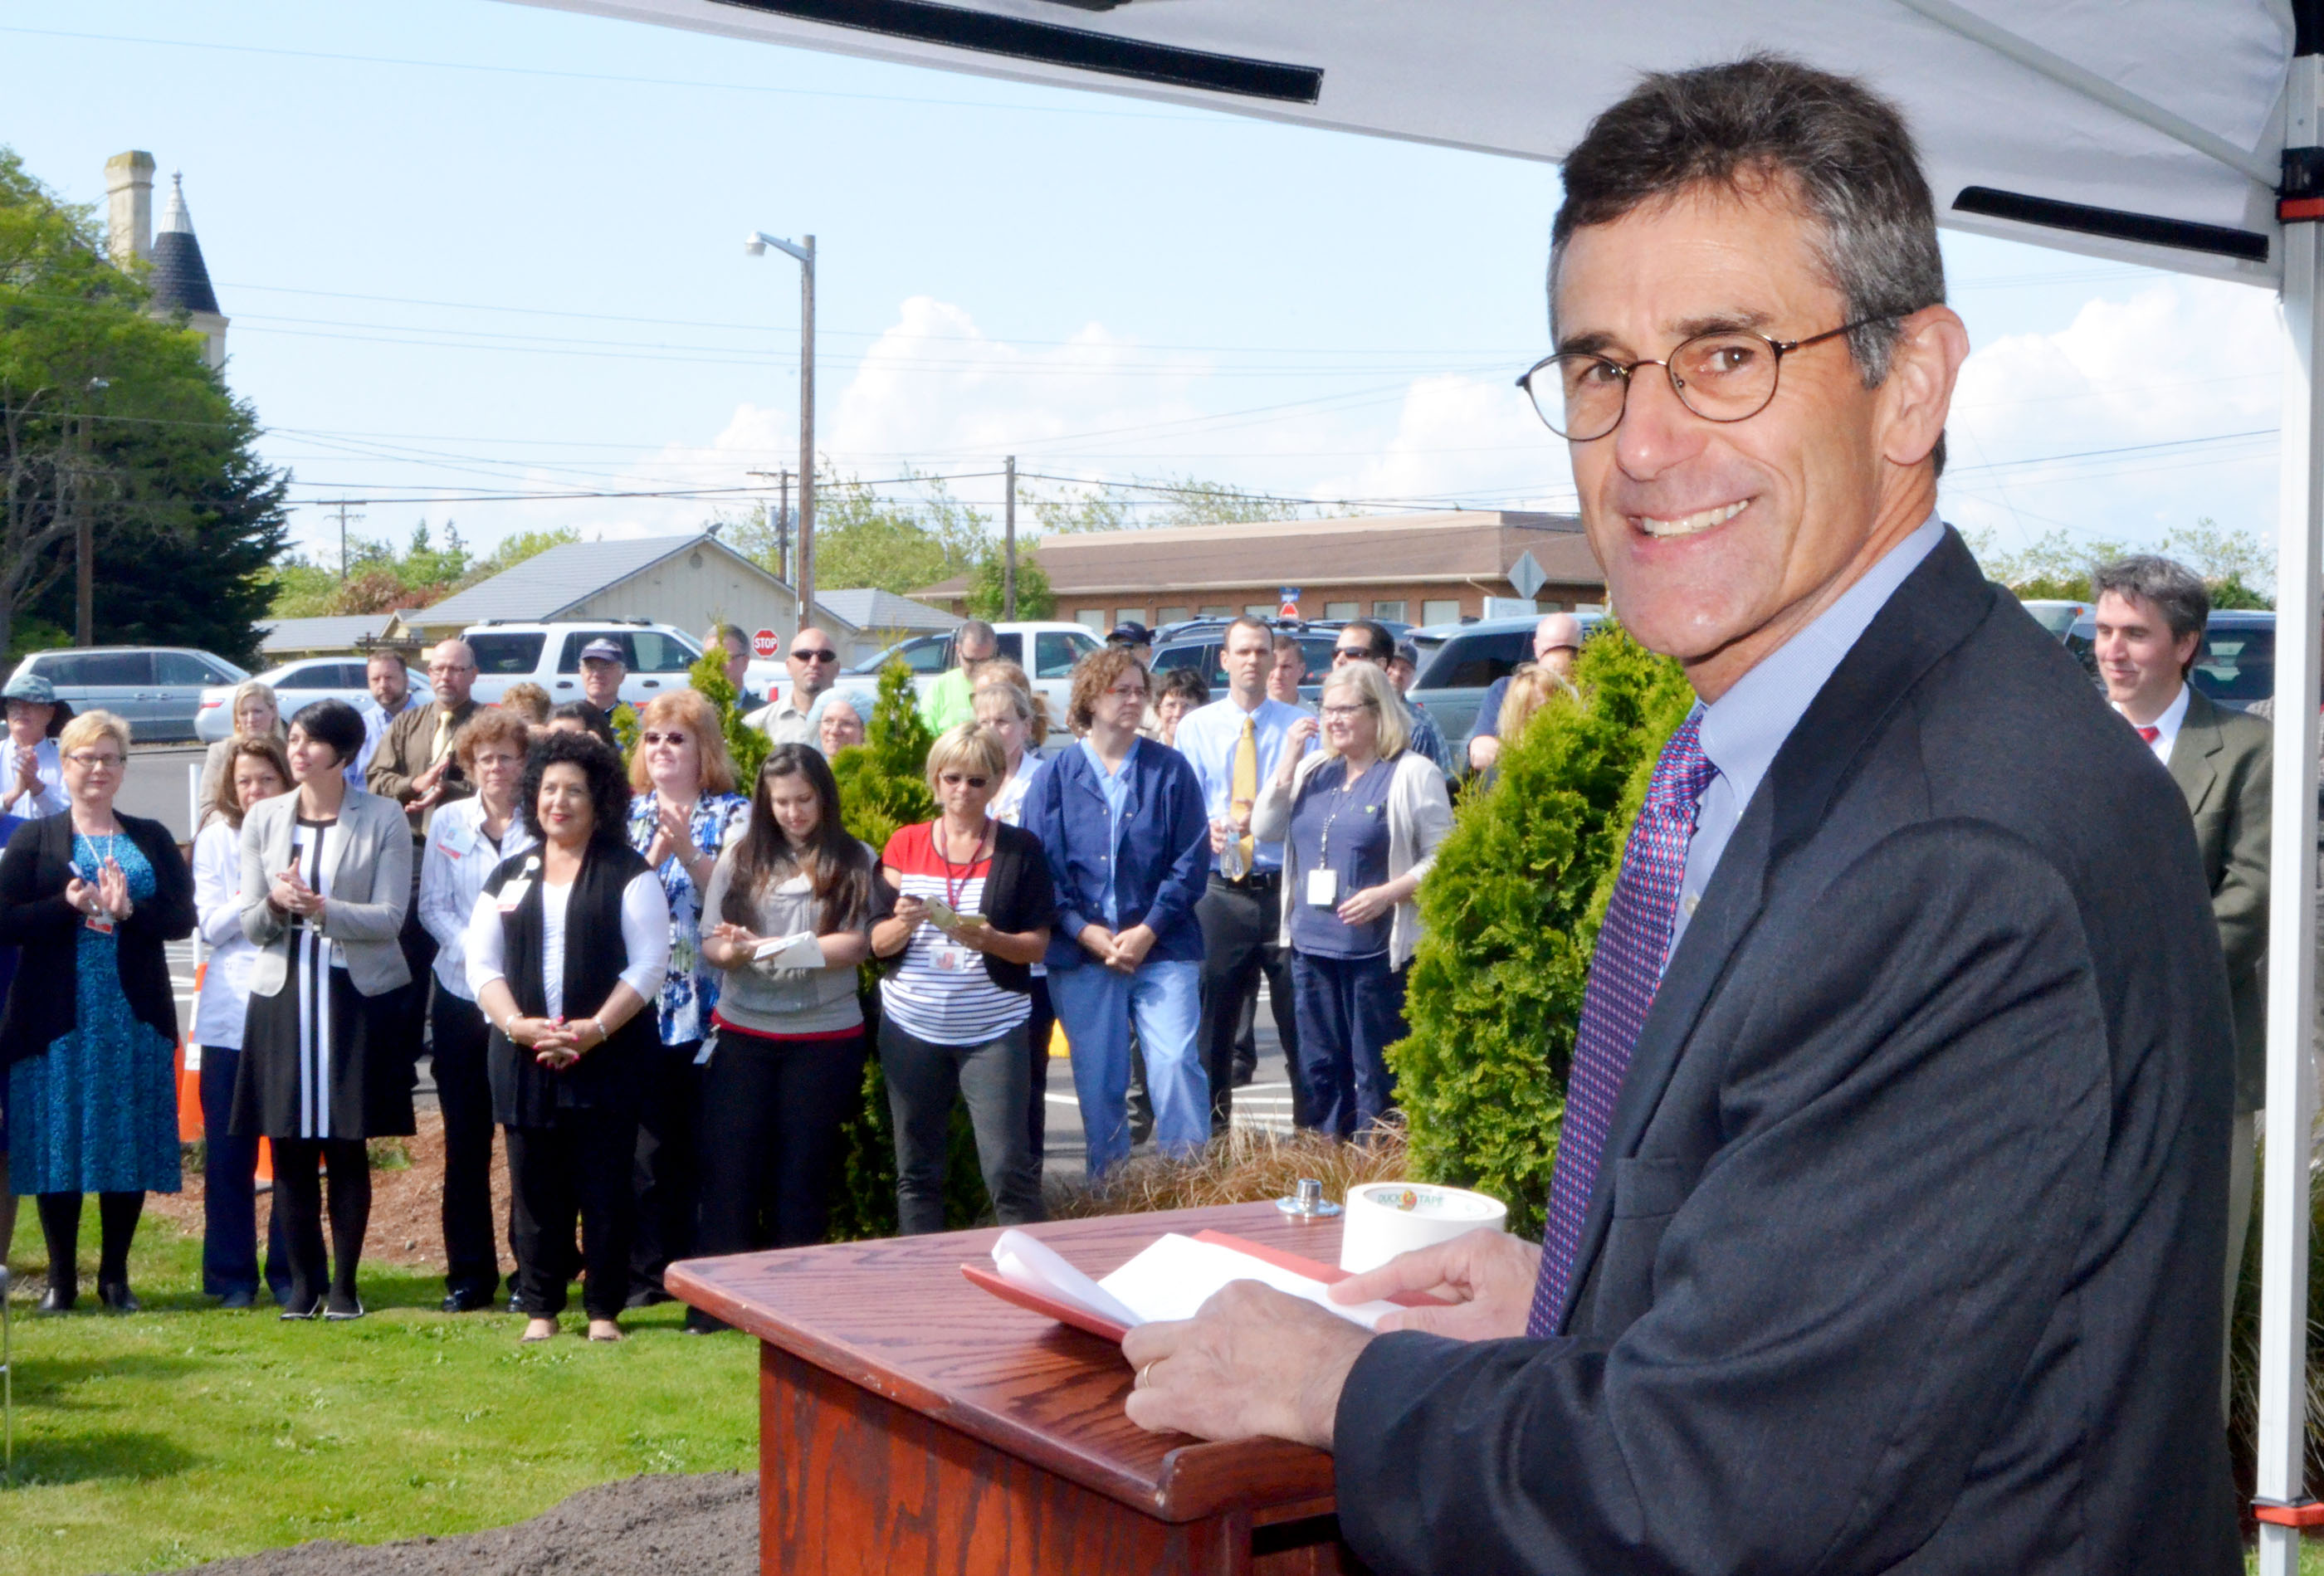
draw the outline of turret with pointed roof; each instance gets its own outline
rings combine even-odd
[[[221,313],[183,195],[181,173],[172,172],[173,189],[163,225],[152,241],[150,308],[157,316],[172,317],[183,312],[189,327],[205,336],[208,363],[214,368],[223,364],[227,318]]]

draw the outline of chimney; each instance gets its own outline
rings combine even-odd
[[[134,151],[116,154],[106,161],[106,171],[108,198],[108,250],[115,263],[124,265],[131,260],[150,261],[152,249],[152,187],[156,166],[152,153]]]

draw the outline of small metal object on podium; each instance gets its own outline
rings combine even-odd
[[[1296,1181],[1295,1194],[1277,1199],[1277,1207],[1286,1215],[1308,1219],[1323,1219],[1340,1216],[1342,1206],[1323,1199],[1321,1181],[1314,1178],[1301,1178]]]

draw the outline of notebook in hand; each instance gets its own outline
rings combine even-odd
[[[1255,1280],[1310,1302],[1369,1330],[1397,1305],[1429,1305],[1434,1299],[1420,1295],[1342,1305],[1326,1298],[1325,1286],[1348,1277],[1346,1271],[1222,1232],[1206,1230],[1194,1236],[1167,1233],[1103,1279],[1093,1279],[1030,1234],[1014,1229],[1003,1231],[992,1249],[992,1267],[964,1264],[961,1272],[973,1283],[1009,1302],[1117,1342],[1138,1324],[1190,1318],[1213,1294],[1234,1280]]]

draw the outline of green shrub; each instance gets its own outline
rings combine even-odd
[[[1388,1052],[1408,1123],[1415,1176],[1486,1192],[1509,1204],[1511,1230],[1537,1236],[1545,1209],[1565,1083],[1589,963],[1625,843],[1663,742],[1684,717],[1694,698],[1677,663],[1654,656],[1610,623],[1591,638],[1574,672],[1583,703],[1557,699],[1503,749],[1492,787],[1466,794],[1419,897],[1423,927],[1406,1002],[1411,1034]]]
[[[899,828],[935,818],[937,807],[925,779],[925,762],[933,737],[920,717],[909,672],[900,661],[886,667],[863,745],[842,751],[832,762],[848,831],[875,850],[881,849]],[[898,1229],[894,1139],[884,1082],[876,1055],[879,970],[868,962],[862,971],[861,987],[866,1026],[876,1051],[866,1065],[861,1107],[843,1124],[839,1180],[835,1189],[830,1232],[834,1240],[893,1236]],[[956,1101],[952,1116],[945,1198],[946,1222],[953,1227],[973,1226],[990,1213],[965,1105]]]
[[[748,797],[753,797],[759,770],[772,745],[764,731],[746,725],[738,708],[739,694],[725,675],[723,647],[714,645],[689,668],[688,682],[714,708],[720,719],[722,734],[735,770],[737,790]]]

